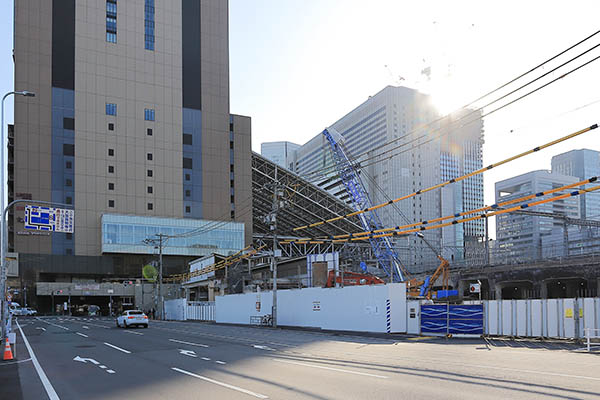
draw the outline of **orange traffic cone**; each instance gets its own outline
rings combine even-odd
[[[10,345],[9,340],[10,339],[6,338],[6,343],[3,360],[12,360],[13,358],[13,357]]]

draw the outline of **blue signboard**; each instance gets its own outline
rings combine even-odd
[[[74,210],[27,205],[25,208],[24,224],[24,228],[28,230],[32,230],[54,232],[73,233],[74,221]]]

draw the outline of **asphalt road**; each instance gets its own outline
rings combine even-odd
[[[182,322],[151,321],[149,329],[117,329],[113,319],[97,319],[43,317],[17,319],[25,337],[18,335],[16,364],[0,366],[0,382],[4,385],[11,381],[14,399],[218,399],[433,399],[532,399],[537,398],[600,399],[600,355],[584,353],[565,348],[491,345],[483,340],[436,339],[399,337],[394,339],[340,335],[327,333]],[[28,352],[25,338],[32,352]]]

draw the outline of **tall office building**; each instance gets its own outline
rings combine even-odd
[[[10,197],[70,204],[74,209],[74,233],[33,234],[23,226],[23,207],[17,207],[11,217],[10,247],[18,254],[24,280],[42,282],[100,281],[105,277],[140,277],[142,266],[156,258],[157,250],[142,241],[159,233],[177,236],[169,239],[165,248],[165,274],[181,271],[190,258],[215,252],[225,254],[238,251],[251,241],[252,223],[250,118],[229,114],[228,2],[224,0],[20,0],[15,2],[15,35],[14,40],[15,90],[30,90],[38,95],[34,98],[16,98],[11,184],[14,190]]]
[[[582,180],[595,176],[600,176],[600,152],[588,149],[574,150],[554,156],[551,161],[552,171],[553,172],[576,177]],[[600,219],[600,196],[592,193],[588,195],[580,196],[581,219]],[[584,188],[595,186],[592,184],[588,184]]]
[[[357,107],[332,125],[341,135],[347,153],[361,162],[361,178],[372,203],[377,204],[429,187],[442,181],[452,179],[482,167],[483,122],[476,112],[465,110],[442,121],[430,124],[440,116],[428,96],[410,88],[388,86]],[[377,210],[386,227],[423,221],[483,206],[483,181],[481,175],[423,194]],[[318,134],[295,152],[294,171],[306,177],[345,201],[349,201],[349,195],[335,176],[329,146],[323,135]],[[485,235],[483,221],[474,221],[424,233],[430,243],[451,261],[459,261],[464,255],[465,240],[478,240]],[[412,235],[395,242],[401,259],[412,272],[433,267],[437,260],[435,255],[421,239]],[[463,117],[463,121],[459,125],[453,122]]]
[[[559,220],[553,218],[512,213],[507,213],[496,216],[496,248],[493,255],[501,258],[501,262],[507,261],[517,263],[540,259],[544,256],[543,245],[562,247],[562,236],[551,234],[558,228],[562,231],[563,223]],[[503,202],[578,182],[578,178],[544,170],[530,172],[495,183],[495,197],[496,203]],[[580,212],[579,198],[573,197],[568,198],[537,206],[531,210],[562,215],[573,218],[579,218]],[[552,243],[547,239],[551,236],[557,237],[556,241]]]
[[[276,142],[269,142],[261,143],[261,155],[266,158],[287,169],[292,170],[295,151],[299,149],[300,145],[291,142],[283,141]]]

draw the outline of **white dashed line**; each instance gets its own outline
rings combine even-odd
[[[224,365],[226,364],[226,362],[220,361],[214,361],[219,364]]]
[[[108,368],[104,365],[99,365],[99,368],[104,369]]]
[[[108,373],[113,374],[116,372],[113,370],[109,369],[105,371]]]
[[[209,347],[208,345],[195,343],[183,341],[178,340],[174,339],[169,339],[169,341],[177,343],[185,344],[195,346],[207,348]]]
[[[125,353],[129,354],[132,352],[127,350],[126,350],[116,346],[109,343],[104,342],[104,344],[110,347]]]
[[[210,361],[210,358],[205,357],[201,357],[201,359],[206,361]]]
[[[139,335],[143,335],[143,333],[131,331],[126,330],[123,332],[127,333]]]
[[[78,332],[76,332],[77,335],[87,338],[88,336],[82,333]]]
[[[187,371],[174,367],[170,368],[177,372],[193,377],[224,387],[243,393],[262,399],[268,399],[268,396],[257,393],[238,387],[209,378]]]

